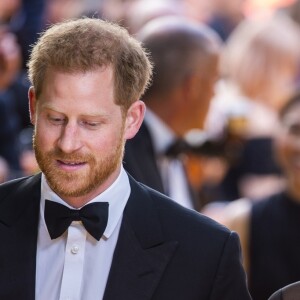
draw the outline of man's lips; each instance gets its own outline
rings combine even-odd
[[[73,170],[77,169],[76,170],[83,166],[87,164],[86,162],[77,162],[71,161],[57,160],[58,163],[60,167],[63,167],[61,168],[69,170]]]
[[[86,163],[84,162],[78,162],[66,161],[59,160],[57,161],[61,164],[70,165],[72,166],[73,165],[82,165]]]

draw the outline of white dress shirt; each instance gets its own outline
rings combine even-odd
[[[67,231],[59,238],[51,240],[44,219],[44,208],[46,199],[60,203],[70,208],[72,208],[50,189],[44,176],[42,174],[40,211],[37,250],[36,281],[36,300],[101,300],[103,297],[112,261],[112,259],[119,233],[124,209],[130,194],[130,186],[127,174],[122,167],[120,174],[114,183],[105,191],[89,202],[109,202],[109,211],[108,224],[100,241],[96,240],[86,231],[81,222],[72,222]]]
[[[148,108],[145,115],[145,122],[149,130],[153,143],[154,150],[156,154],[157,160],[158,165],[160,170],[163,182],[164,187],[170,197],[175,201],[183,206],[189,208],[193,208],[193,202],[190,195],[188,183],[187,178],[182,161],[176,158],[171,159],[167,157],[162,155],[171,144],[176,140],[176,136],[174,132],[155,114]]]

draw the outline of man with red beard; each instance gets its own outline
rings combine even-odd
[[[151,63],[141,45],[119,26],[95,19],[84,18],[54,25],[45,32],[33,48],[28,66],[32,86],[29,91],[30,113],[34,129],[34,150],[42,173],[3,184],[0,188],[0,299],[11,300],[103,299],[108,300],[185,299],[250,299],[240,258],[239,240],[236,234],[200,214],[182,207],[163,195],[137,182],[124,171],[122,164],[125,141],[136,134],[143,120],[145,107],[140,98],[148,84],[151,76]]]

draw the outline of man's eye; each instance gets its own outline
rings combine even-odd
[[[97,129],[100,125],[100,123],[98,122],[87,121],[83,121],[81,122],[83,126],[91,129]]]
[[[64,124],[65,120],[64,118],[55,117],[51,117],[50,115],[49,119],[52,124],[56,125],[60,125]]]

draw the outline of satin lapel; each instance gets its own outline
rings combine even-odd
[[[0,210],[0,233],[2,245],[0,248],[0,280],[1,284],[0,295],[0,299],[4,299],[8,300],[12,299],[33,300],[35,296],[36,251],[37,236],[40,193],[40,174],[29,178],[20,180],[18,184],[12,185],[15,189],[11,189],[5,196],[1,194],[1,197],[6,197],[1,201]]]
[[[163,193],[164,191],[162,180],[157,164],[156,157],[150,133],[145,123],[143,123],[139,131],[136,136],[132,139],[128,140],[126,143],[124,161],[124,167],[136,180],[141,182]]]
[[[128,300],[137,299],[142,300],[151,299],[167,265],[174,253],[177,247],[177,241],[165,241],[161,229],[160,223],[151,198],[146,190],[131,179],[131,187],[132,191],[125,210],[119,237],[115,251],[110,273],[105,293],[104,300]]]

